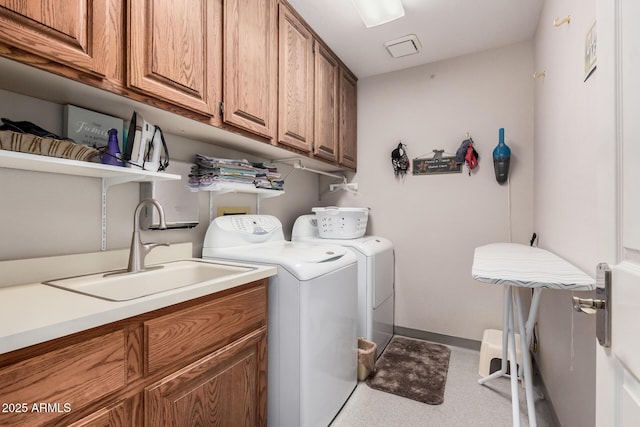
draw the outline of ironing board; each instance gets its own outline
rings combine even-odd
[[[590,291],[595,289],[595,280],[567,261],[546,250],[521,244],[505,243],[496,243],[475,248],[472,270],[472,276],[476,281],[504,285],[503,320],[503,331],[502,354],[502,365],[501,369],[479,380],[480,384],[505,375],[507,370],[506,360],[509,360],[511,374],[517,371],[515,344],[515,315],[519,324],[522,355],[522,365],[529,423],[530,427],[536,427],[534,393],[532,383],[532,368],[529,350],[542,290],[551,289],[582,291]],[[513,426],[520,426],[517,375],[510,375],[511,383]],[[516,287],[533,288],[533,295],[528,316],[525,323],[520,295]]]

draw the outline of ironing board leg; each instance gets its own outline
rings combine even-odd
[[[502,338],[502,354],[501,369],[492,373],[484,378],[479,379],[478,383],[483,384],[493,379],[506,375],[508,359],[507,355],[508,347],[508,333],[510,324],[509,319],[512,319],[511,288],[510,286],[505,286],[503,290],[503,331]]]
[[[522,311],[522,306],[519,291],[511,286],[504,285],[503,318],[502,360],[501,369],[479,380],[479,384],[483,384],[493,379],[506,375],[508,362],[511,374],[510,378],[513,426],[520,427],[520,407],[518,393],[518,370],[516,356],[515,321],[517,315],[520,332],[520,343],[522,351],[522,378],[525,389],[529,422],[530,427],[537,427],[535,412],[535,399],[532,382],[532,366],[529,351],[529,344],[532,337],[532,330],[535,323],[540,297],[540,289],[535,289],[528,320],[526,324]]]
[[[513,304],[513,290],[511,286],[506,286],[509,290],[509,299],[508,306],[509,304],[508,331],[508,343],[510,367],[510,373],[511,371],[510,379],[512,403],[512,409],[513,427],[520,427],[520,413],[518,392],[517,363],[516,357],[515,334]]]
[[[534,290],[530,308],[529,313],[526,324],[526,335],[528,346],[530,346],[532,342],[533,335],[533,331],[537,318],[537,313],[540,301],[542,290],[542,288],[535,288]]]
[[[529,426],[532,427],[537,427],[535,408],[535,399],[532,381],[532,369],[528,343],[527,333],[524,327],[524,318],[522,308],[520,293],[516,289],[514,297],[519,326],[520,324],[520,334],[522,353],[522,360],[524,372],[524,379],[526,395],[526,399],[528,412]]]

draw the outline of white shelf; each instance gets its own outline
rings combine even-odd
[[[215,195],[231,193],[237,193],[254,194],[257,196],[256,213],[260,214],[260,204],[263,199],[281,196],[286,192],[283,190],[278,190],[258,188],[252,185],[236,183],[220,183],[213,183],[205,187],[191,188],[191,191],[205,191],[210,192],[210,209],[209,213],[210,217],[210,223],[214,218],[214,202],[213,200]]]
[[[173,180],[181,180],[180,175],[169,174],[165,173],[146,171],[138,169],[105,165],[97,163],[78,161],[46,156],[16,152],[4,150],[0,150],[0,168],[6,168],[79,176],[120,180],[123,182],[140,181]]]
[[[202,191],[214,192],[222,194],[225,193],[241,193],[254,194],[258,195],[262,198],[277,197],[282,195],[286,192],[283,190],[278,190],[258,188],[251,184],[229,183],[213,183],[205,187],[193,188],[190,187],[190,190],[195,192]]]
[[[131,182],[144,182],[166,180],[181,180],[180,175],[146,171],[140,169],[128,168],[74,160],[17,152],[0,149],[0,168],[5,168],[85,177],[102,178],[101,209],[101,250],[106,250],[106,237],[107,191],[110,186]]]

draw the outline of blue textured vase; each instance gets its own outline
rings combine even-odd
[[[493,153],[493,158],[495,175],[497,182],[501,184],[507,181],[508,177],[511,153],[510,148],[505,144],[504,139],[504,128],[499,128],[499,141],[498,145],[494,148]]]
[[[108,142],[107,151],[103,153],[101,160],[103,164],[111,165],[116,166],[123,166],[123,163],[121,159],[121,153],[119,147],[116,129],[110,129],[108,132]]]

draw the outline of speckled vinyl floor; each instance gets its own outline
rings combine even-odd
[[[493,380],[485,385],[478,385],[478,374],[479,352],[472,350],[449,346],[451,350],[451,356],[443,404],[433,406],[372,389],[361,381],[345,405],[332,423],[330,427],[445,427],[450,426],[479,427],[509,427],[513,425],[509,378],[504,377]],[[536,400],[537,423],[538,427],[554,427],[546,400]],[[521,426],[529,426],[524,391],[519,382],[518,386],[520,402]]]

